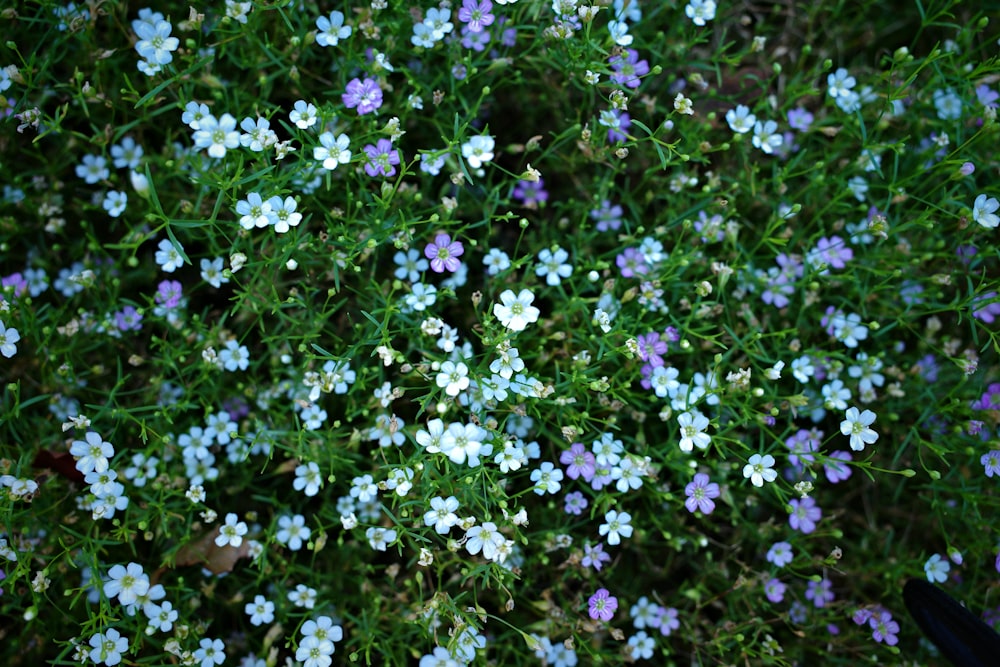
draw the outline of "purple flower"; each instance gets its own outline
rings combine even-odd
[[[631,127],[632,122],[630,116],[627,112],[615,109],[602,112],[602,120],[606,114],[610,123],[602,123],[609,127],[607,136],[609,143],[623,142],[628,139],[627,134]]]
[[[790,544],[784,541],[780,541],[773,544],[768,551],[766,555],[766,560],[778,567],[783,567],[792,561],[794,557],[793,551]]]
[[[984,465],[984,471],[987,477],[992,477],[996,474],[1000,474],[1000,450],[993,450],[983,455],[980,460],[981,464]]]
[[[154,296],[154,301],[161,306],[167,309],[173,309],[179,304],[182,294],[182,288],[181,283],[175,280],[164,280],[158,284],[158,290]]]
[[[0,285],[5,288],[13,288],[9,290],[3,290],[12,292],[14,297],[20,297],[28,288],[28,283],[20,271],[0,279]]]
[[[997,100],[1000,99],[1000,93],[997,92],[991,89],[985,84],[981,84],[975,88],[978,102],[984,106],[984,107],[995,108]]]
[[[594,475],[595,471],[595,458],[594,454],[586,450],[585,446],[581,443],[573,443],[570,449],[562,452],[560,456],[560,462],[567,467],[566,474],[569,478],[576,479],[582,476],[586,482],[590,482]]]
[[[830,482],[835,484],[850,478],[852,474],[852,470],[845,462],[852,462],[852,456],[850,452],[844,451],[836,451],[832,453],[824,464],[824,472],[827,478]]]
[[[876,642],[885,643],[890,646],[895,646],[898,642],[898,637],[899,627],[898,623],[894,621],[891,613],[883,609],[877,616],[872,616],[868,621],[870,627],[873,631],[872,636]]]
[[[371,113],[381,107],[383,99],[382,92],[376,80],[367,77],[363,80],[354,77],[346,86],[346,91],[342,96],[343,103],[349,108],[356,108],[359,115]]]
[[[382,138],[378,140],[376,145],[370,144],[364,147],[367,158],[365,166],[365,171],[369,176],[374,177],[380,174],[387,177],[394,176],[396,172],[395,165],[400,164],[400,158],[399,151],[393,148],[390,140]]]
[[[863,625],[867,623],[869,619],[873,617],[873,610],[866,608],[857,609],[852,616],[852,620],[858,625]]]
[[[584,567],[592,567],[596,572],[601,570],[604,562],[610,561],[610,555],[604,552],[603,547],[600,543],[593,547],[588,542],[584,546],[584,556],[581,562]]]
[[[997,291],[990,291],[979,296],[973,299],[972,315],[984,323],[991,324],[995,321],[996,317],[1000,315],[1000,300],[996,300],[997,295]],[[992,300],[994,301],[980,307],[976,307],[980,302]]]
[[[462,36],[461,43],[463,47],[478,52],[483,52],[491,40],[490,32],[486,30],[474,31],[467,27],[462,28]]]
[[[638,248],[630,247],[616,257],[616,264],[619,268],[622,277],[626,278],[647,274],[650,268],[646,263],[644,255]]]
[[[467,24],[470,31],[475,33],[483,31],[484,27],[493,24],[495,17],[491,12],[493,3],[489,0],[481,0],[479,3],[474,0],[463,0],[463,4],[458,13],[458,20]]]
[[[575,491],[567,494],[564,500],[565,504],[564,510],[568,514],[579,516],[588,506],[588,502],[581,492]]]
[[[773,603],[779,603],[783,601],[785,591],[787,587],[784,583],[777,579],[771,579],[765,583],[764,590],[768,600]]]
[[[838,236],[835,235],[829,238],[825,237],[819,239],[815,248],[810,254],[817,257],[832,268],[841,269],[846,266],[846,262],[853,259],[853,250],[847,245],[845,241]]]
[[[674,630],[678,629],[680,625],[678,617],[678,612],[676,608],[668,608],[660,607],[658,610],[658,616],[655,627],[658,627],[663,636],[670,636]]]
[[[798,107],[789,111],[787,115],[789,126],[796,131],[804,132],[808,130],[814,120],[814,116],[808,110]]]
[[[614,70],[610,77],[612,82],[634,89],[640,85],[640,77],[649,73],[650,69],[647,60],[639,60],[639,53],[633,49],[628,49],[624,57],[620,54],[612,56],[609,60],[610,67]]]
[[[697,473],[694,477],[692,482],[688,483],[685,488],[685,492],[688,497],[684,504],[689,512],[693,513],[697,510],[707,515],[712,513],[715,507],[715,503],[711,500],[720,496],[719,484],[710,481],[709,475],[702,473]]]
[[[590,617],[595,620],[599,619],[606,622],[611,620],[618,605],[617,598],[610,596],[609,591],[604,588],[599,588],[594,595],[589,598],[588,604]]]
[[[544,180],[540,178],[536,182],[525,180],[519,180],[515,186],[512,193],[512,197],[528,207],[533,207],[540,203],[547,201],[549,196],[547,191],[544,188]]]
[[[129,305],[114,314],[114,320],[116,328],[120,331],[137,331],[141,329],[142,316],[133,306]]]
[[[970,162],[966,162],[961,165],[959,172],[964,176],[968,176],[975,172],[975,167],[974,163]]]
[[[825,577],[818,582],[812,581],[808,581],[805,597],[813,601],[815,607],[820,608],[824,607],[829,603],[833,601],[835,596],[831,589],[833,583]]]
[[[801,499],[793,499],[788,502],[792,508],[789,520],[790,525],[793,529],[798,530],[805,534],[809,534],[815,530],[816,522],[820,520],[822,515],[821,509],[816,506],[814,498],[809,497]]]
[[[613,481],[611,474],[611,466],[606,466],[604,467],[596,467],[594,475],[590,482],[592,490],[599,491]]]
[[[663,361],[660,355],[664,354],[667,350],[667,343],[661,339],[659,333],[655,332],[651,332],[638,337],[638,353],[641,360],[649,362],[654,367],[663,366]]]
[[[440,233],[435,236],[434,240],[425,247],[424,254],[430,261],[430,267],[435,273],[452,272],[457,271],[461,263],[458,257],[464,254],[463,244],[459,241],[452,241],[450,235],[444,233]]]
[[[824,436],[822,431],[814,428],[810,430],[801,429],[794,435],[787,438],[785,444],[789,449],[791,453],[788,458],[789,462],[794,466],[798,467],[812,463],[815,459],[812,453],[818,451],[821,442]]]
[[[603,200],[599,208],[591,210],[589,215],[596,223],[595,227],[599,232],[613,231],[617,230],[621,227],[623,210],[620,205],[613,205],[607,200]]]
[[[1000,383],[991,383],[988,387],[986,392],[983,393],[978,401],[972,404],[972,409],[977,410],[1000,410]]]

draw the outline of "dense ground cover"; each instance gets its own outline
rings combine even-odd
[[[2,12],[0,380],[0,651],[4,664],[264,665],[659,664],[923,664],[936,658],[902,607],[901,586],[911,576],[935,581],[992,623],[1000,619],[996,484],[1000,474],[998,338],[998,35],[988,7],[954,2],[783,3],[510,1],[325,3],[215,1],[209,4],[30,1]]]

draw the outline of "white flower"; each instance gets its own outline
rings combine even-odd
[[[620,544],[622,535],[627,538],[632,536],[633,528],[630,524],[631,520],[631,515],[626,512],[619,512],[612,510],[605,513],[605,522],[599,528],[599,534],[603,536],[607,536],[608,545],[616,545]]]
[[[557,493],[561,487],[560,483],[564,476],[562,470],[555,468],[553,462],[543,462],[539,468],[531,472],[530,480],[535,483],[533,490],[536,494],[543,495],[546,493],[553,494]]]
[[[562,278],[567,278],[571,275],[573,270],[571,265],[565,262],[569,256],[567,251],[558,246],[553,250],[546,248],[539,252],[538,259],[541,264],[535,268],[536,275],[546,277],[546,283],[550,286],[556,286],[560,284]]]
[[[109,461],[114,455],[114,449],[111,443],[105,441],[98,433],[91,431],[86,434],[85,441],[79,440],[73,441],[69,453],[77,459],[76,469],[85,475],[91,472],[103,473],[109,469]]]
[[[395,530],[378,527],[371,527],[366,530],[366,536],[370,545],[374,550],[381,551],[386,551],[388,544],[392,542],[396,539],[397,534]]]
[[[838,68],[835,72],[829,75],[827,80],[828,86],[828,95],[833,98],[836,98],[847,95],[856,84],[856,79],[844,68]]]
[[[345,39],[350,36],[352,32],[352,27],[344,25],[344,14],[336,10],[330,13],[329,17],[321,16],[317,19],[316,24],[318,31],[316,38],[316,43],[323,47],[338,45],[340,39]]]
[[[297,491],[302,491],[308,496],[315,496],[322,485],[322,479],[318,465],[314,461],[307,464],[298,466],[295,471],[296,478],[293,483],[293,488]]]
[[[297,203],[293,197],[289,196],[282,200],[280,196],[274,196],[269,199],[267,203],[271,210],[271,220],[273,221],[275,232],[280,233],[285,233],[289,231],[290,227],[294,227],[299,225],[302,219],[302,214],[296,211]]]
[[[330,170],[334,170],[341,164],[349,164],[352,154],[349,149],[350,143],[349,137],[342,133],[335,138],[332,132],[324,132],[319,138],[321,146],[313,148],[313,155],[314,159],[321,162],[324,169]]]
[[[483,163],[491,161],[494,156],[493,151],[496,143],[491,135],[477,135],[462,145],[462,155],[467,161],[470,167],[477,169],[481,167]]]
[[[226,371],[232,372],[238,370],[246,370],[249,365],[249,352],[247,347],[240,345],[238,341],[232,339],[226,342],[225,347],[219,354],[219,359]]]
[[[117,597],[120,603],[127,606],[136,603],[140,596],[144,596],[149,592],[150,583],[140,564],[131,561],[127,566],[115,565],[108,571],[108,578],[103,585],[103,591],[106,597],[111,598]]]
[[[783,138],[781,134],[777,132],[778,127],[776,122],[771,119],[765,122],[757,121],[754,126],[754,134],[752,138],[752,144],[766,154],[772,154],[775,149],[781,146],[783,142]]]
[[[194,144],[198,148],[206,148],[209,156],[215,158],[223,158],[228,150],[237,148],[240,144],[240,134],[236,129],[237,121],[231,114],[226,113],[218,120],[212,115],[207,115],[199,121],[199,129],[194,132],[193,137]]]
[[[509,289],[500,294],[501,304],[494,304],[493,313],[500,321],[502,325],[514,332],[523,331],[529,324],[537,321],[540,314],[539,309],[531,305],[534,299],[534,295],[529,289],[522,289],[517,295]]]
[[[459,520],[455,512],[459,507],[459,502],[454,496],[450,496],[446,499],[439,497],[432,498],[430,503],[431,509],[423,515],[425,526],[433,526],[436,532],[443,535],[448,533],[451,527],[457,525]]]
[[[119,631],[113,628],[109,628],[106,633],[99,633],[90,637],[89,644],[92,650],[88,653],[90,660],[97,664],[104,664],[110,667],[120,664],[122,655],[128,651],[128,639],[120,635]]]
[[[750,131],[756,122],[756,118],[745,105],[738,105],[735,109],[731,109],[727,112],[725,117],[731,129],[738,134],[744,134]]]
[[[445,430],[444,423],[441,419],[436,418],[431,420],[427,423],[427,430],[420,429],[415,436],[417,443],[429,453],[437,453],[441,451],[441,440]]]
[[[234,513],[227,513],[224,524],[220,527],[218,535],[215,540],[216,546],[223,547],[227,546],[238,547],[242,544],[244,535],[248,533],[248,527],[246,523],[238,520],[238,516]]]
[[[446,454],[453,463],[460,464],[467,462],[470,467],[476,467],[480,465],[480,456],[489,456],[492,452],[492,445],[482,443],[489,435],[486,430],[475,424],[463,424],[455,422],[449,425],[441,439],[440,449],[442,453]]]
[[[224,276],[223,271],[224,260],[220,256],[212,260],[203,257],[200,261],[201,276],[204,281],[217,289],[224,283],[228,283],[229,279]]]
[[[749,479],[754,486],[758,487],[762,487],[765,481],[772,482],[777,478],[777,473],[773,468],[775,461],[772,455],[766,455],[754,454],[748,459],[748,463],[743,467],[743,474],[745,478]]]
[[[925,564],[924,568],[928,581],[935,583],[942,583],[946,581],[950,570],[950,563],[939,554],[935,553],[928,560]]]
[[[996,198],[990,197],[988,199],[986,194],[979,194],[975,200],[972,212],[972,216],[975,221],[984,228],[993,229],[997,228],[1000,223],[1000,217],[995,212],[1000,207],[1000,203]]]
[[[449,360],[444,362],[441,366],[441,369],[436,378],[436,383],[438,387],[445,389],[445,393],[449,396],[454,397],[469,387],[470,381],[468,374],[469,370],[465,363],[460,362],[456,363]]]
[[[293,516],[281,516],[278,521],[279,529],[276,535],[276,540],[282,544],[287,545],[292,551],[296,551],[301,548],[303,541],[308,540],[311,535],[311,530],[305,524],[305,516],[298,514]]]
[[[481,525],[474,526],[469,529],[466,534],[467,537],[466,548],[469,553],[473,555],[478,554],[481,550],[484,557],[490,560],[496,560],[500,546],[504,544],[505,538],[500,534],[496,525],[492,522],[486,522]]]
[[[716,3],[712,0],[691,0],[685,9],[685,13],[696,26],[704,26],[706,22],[714,19],[716,12]]]
[[[273,602],[269,601],[262,595],[256,595],[254,601],[245,605],[245,612],[250,618],[251,625],[258,626],[267,623],[271,623],[274,619],[274,612],[275,606]]]
[[[172,273],[184,263],[182,255],[183,249],[179,244],[176,246],[168,239],[162,239],[159,243],[154,259],[165,272]]]
[[[16,328],[7,328],[4,322],[0,321],[0,354],[7,358],[11,358],[17,352],[16,343],[21,340],[20,334]]]
[[[876,442],[879,436],[870,426],[876,420],[876,414],[870,410],[859,411],[856,407],[851,407],[846,412],[846,419],[840,423],[841,434],[850,436],[850,446],[853,451],[862,451],[866,445]]]
[[[307,129],[312,126],[317,122],[317,109],[314,105],[303,100],[299,100],[295,102],[294,107],[289,116],[290,120],[300,129]]]
[[[705,431],[709,424],[708,418],[698,411],[694,410],[682,412],[677,419],[680,429],[681,438],[679,444],[681,450],[685,452],[691,452],[696,445],[700,450],[707,448],[711,440],[710,436]]]

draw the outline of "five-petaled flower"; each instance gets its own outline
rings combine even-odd
[[[500,321],[502,325],[512,331],[517,332],[523,331],[529,324],[537,321],[540,314],[539,309],[531,305],[534,299],[534,295],[529,289],[522,289],[517,295],[509,289],[500,294],[501,304],[494,304],[493,313]]]
[[[861,412],[855,407],[851,407],[846,412],[846,418],[840,424],[841,433],[850,437],[851,450],[862,451],[866,444],[875,443],[880,435],[869,426],[877,419],[875,413],[867,409]]]
[[[457,258],[464,254],[464,246],[459,240],[452,240],[451,236],[445,233],[440,233],[424,248],[424,254],[430,261],[430,269],[438,274],[447,271],[453,273],[460,267],[461,261]]]
[[[604,588],[600,588],[588,599],[589,614],[592,619],[604,621],[610,621],[618,607],[618,602],[616,597],[610,595],[609,591]]]

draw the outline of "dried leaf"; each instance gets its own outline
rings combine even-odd
[[[215,540],[220,533],[218,527],[195,542],[190,542],[179,550],[176,557],[176,565],[180,567],[196,565],[206,568],[215,575],[231,572],[238,560],[249,556],[249,542],[245,539],[239,547],[226,546],[220,547],[216,545]]]

